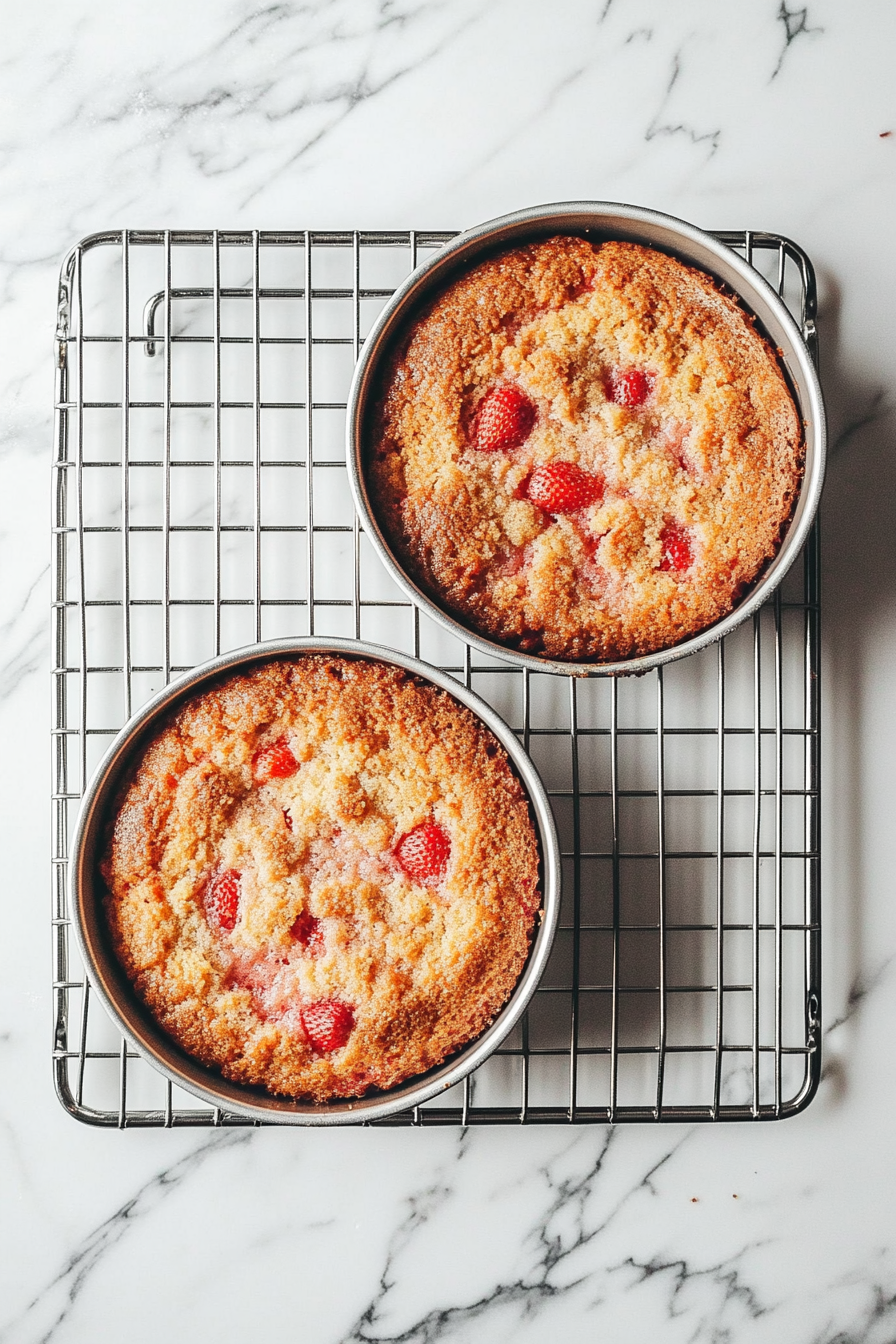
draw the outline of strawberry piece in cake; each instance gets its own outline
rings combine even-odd
[[[218,873],[208,884],[205,891],[204,904],[207,921],[212,928],[225,932],[233,931],[238,918],[241,889],[240,873],[235,870],[229,869]]]
[[[616,370],[608,379],[608,391],[610,400],[618,405],[633,408],[643,405],[651,394],[654,380],[651,375],[640,369]]]
[[[274,779],[280,779],[292,776],[299,768],[299,763],[290,748],[287,739],[284,737],[258,751],[253,762],[253,773],[257,782],[264,783]]]
[[[301,1010],[301,1023],[309,1042],[314,1050],[321,1053],[330,1053],[343,1047],[348,1040],[354,1025],[354,1013],[349,1006],[337,1000],[331,999],[317,1001],[303,1006]]]
[[[664,526],[660,535],[660,540],[662,547],[662,557],[659,569],[665,572],[683,573],[690,568],[694,560],[693,541],[691,532],[684,525],[672,520]]]
[[[434,823],[424,823],[414,828],[401,838],[396,848],[396,856],[401,867],[412,880],[423,885],[435,882],[443,875],[449,860],[451,849],[450,839],[442,827]]]
[[[586,471],[574,463],[566,461],[556,461],[536,468],[530,477],[527,488],[528,499],[545,512],[554,515],[574,512],[600,500],[603,494],[604,483],[602,478]]]
[[[503,385],[488,392],[481,402],[474,421],[473,436],[474,446],[480,451],[488,452],[512,450],[522,445],[530,435],[535,422],[536,408],[529,398],[515,386]]]
[[[320,955],[325,949],[325,940],[321,921],[307,910],[302,910],[294,921],[290,929],[290,935],[294,942],[300,945],[308,954],[313,956]]]

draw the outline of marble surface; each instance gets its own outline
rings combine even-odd
[[[258,6],[242,0],[123,7],[106,0],[6,7],[0,81],[0,470],[2,808],[4,865],[0,989],[0,1337],[2,1342],[260,1338],[264,1332],[335,1344],[588,1340],[883,1344],[896,1338],[896,1238],[891,1208],[896,1160],[885,1117],[896,1100],[896,1069],[888,1025],[896,1013],[893,788],[896,635],[893,430],[896,134],[892,73],[896,10],[884,0],[809,0],[806,8],[776,0],[553,0],[311,0]],[[529,203],[591,196],[655,206],[712,228],[769,227],[797,238],[815,259],[821,280],[823,373],[835,444],[825,496],[825,1078],[805,1115],[780,1125],[447,1132],[97,1132],[72,1122],[54,1100],[49,1067],[48,537],[54,307],[59,259],[72,242],[93,229],[122,226],[461,227]]]

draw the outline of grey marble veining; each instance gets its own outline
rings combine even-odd
[[[275,1333],[335,1344],[661,1339],[709,1344],[889,1344],[896,1336],[896,1236],[889,1202],[896,1166],[887,1120],[896,1092],[890,1024],[896,1014],[893,787],[896,646],[893,429],[896,118],[891,71],[896,13],[884,0],[720,3],[709,0],[558,0],[553,4],[347,0],[259,6],[215,0],[124,9],[106,0],[56,2],[6,14],[0,111],[0,573],[0,721],[3,745],[4,893],[0,977],[0,1341],[241,1340]],[[97,228],[135,226],[460,227],[530,202],[590,196],[656,206],[709,227],[767,227],[791,234],[812,254],[821,276],[823,372],[835,444],[825,501],[825,1082],[808,1113],[787,1125],[571,1131],[112,1133],[85,1130],[63,1114],[52,1094],[49,1067],[48,469],[52,424],[52,340],[59,259],[75,239]]]

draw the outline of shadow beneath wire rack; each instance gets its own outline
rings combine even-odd
[[[834,277],[823,275],[820,321],[821,372],[829,425],[829,457],[822,511],[823,767],[822,771],[823,941],[825,952],[825,1024],[839,1028],[833,1042],[826,1040],[824,1077],[830,1084],[828,1095],[839,1098],[847,1091],[854,1015],[877,969],[874,950],[866,945],[864,911],[873,897],[874,873],[894,869],[895,854],[887,865],[880,864],[880,849],[893,846],[890,833],[874,823],[876,810],[869,794],[872,759],[868,746],[880,733],[876,678],[896,617],[896,529],[893,524],[896,495],[896,406],[885,385],[857,381],[840,344],[840,289]]]

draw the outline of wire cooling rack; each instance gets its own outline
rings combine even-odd
[[[357,636],[423,657],[472,686],[512,724],[542,772],[554,809],[563,851],[563,908],[552,960],[522,1024],[490,1060],[449,1094],[385,1123],[446,1124],[771,1119],[795,1113],[812,1099],[820,1073],[819,733],[819,559],[816,533],[770,603],[720,644],[640,678],[581,679],[535,674],[475,653],[429,621],[391,584],[354,516],[344,463],[344,415],[351,370],[376,313],[411,268],[453,236],[447,233],[111,232],[86,237],[62,264],[58,307],[53,525],[53,856],[54,1073],[58,1096],[70,1114],[87,1123],[123,1127],[253,1123],[197,1104],[133,1052],[92,996],[71,932],[66,895],[68,844],[85,781],[123,721],[173,675],[221,651],[278,635]],[[801,249],[775,234],[718,233],[765,274],[788,304],[815,354],[815,287],[811,265]]]

